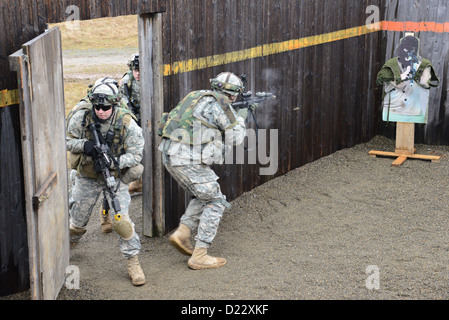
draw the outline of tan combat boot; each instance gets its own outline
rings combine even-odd
[[[210,269],[222,267],[227,263],[225,258],[214,257],[207,255],[207,248],[195,247],[194,251],[191,257],[188,261],[188,266],[192,269],[196,270],[205,269]]]
[[[191,231],[189,227],[183,224],[180,224],[176,231],[172,234],[169,238],[170,243],[175,247],[183,254],[191,256],[193,252],[193,247],[190,240]]]
[[[143,186],[142,179],[141,179],[134,181],[129,184],[129,193],[132,194],[137,193],[141,193],[142,191]]]
[[[132,284],[136,286],[144,285],[146,281],[145,280],[145,276],[140,266],[137,255],[130,258],[128,258],[128,273],[132,280]]]
[[[112,232],[112,223],[111,219],[110,214],[105,215],[104,213],[103,215],[103,205],[101,205],[100,208],[100,218],[101,228],[102,232],[106,234]]]
[[[81,237],[81,236],[85,234],[87,230],[86,228],[81,228],[74,226],[71,222],[69,226],[70,244],[70,248],[74,248],[78,242],[78,241]]]

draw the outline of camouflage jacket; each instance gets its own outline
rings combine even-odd
[[[119,168],[122,172],[126,169],[140,164],[143,156],[144,139],[141,128],[137,125],[132,116],[128,110],[117,107],[116,108],[112,117],[101,125],[100,130],[101,134],[105,137],[107,132],[111,130],[114,132],[114,137],[110,147],[119,164]],[[92,120],[92,108],[91,104],[87,103],[79,105],[79,111],[72,114],[67,120],[66,126],[67,130],[66,135],[66,142],[67,150],[73,154],[80,154],[81,156],[77,167],[78,171],[91,178],[101,178],[101,174],[93,174],[91,166],[93,166],[93,158],[84,154],[84,143],[89,139],[91,134],[88,129],[88,125]],[[112,168],[112,174],[117,175],[116,168]]]
[[[199,91],[195,91],[186,96],[175,109],[166,116],[166,122],[161,131],[161,135],[166,138],[160,146],[159,150],[168,154],[172,165],[183,165],[191,163],[200,163],[208,165],[215,164],[222,164],[227,153],[231,149],[233,145],[238,145],[242,143],[246,134],[246,128],[244,119],[235,112],[226,96],[216,91],[204,90]],[[170,139],[170,143],[165,142]]]
[[[132,71],[130,71],[121,79],[120,84],[120,93],[127,106],[127,109],[131,110],[134,114],[138,120],[138,124],[140,125],[141,116],[140,113],[140,88],[141,90],[140,82],[136,80],[133,76]]]

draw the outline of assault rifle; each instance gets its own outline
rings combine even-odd
[[[110,196],[111,200],[113,209],[115,213],[115,219],[120,222],[121,216],[121,209],[119,201],[118,201],[116,192],[119,186],[116,182],[114,177],[110,173],[109,169],[114,161],[118,169],[118,163],[114,158],[110,150],[108,145],[101,134],[99,136],[97,129],[97,124],[91,123],[88,127],[93,137],[94,145],[95,150],[97,155],[94,160],[96,164],[100,167],[105,183],[105,187],[103,190],[104,197],[103,200],[103,215],[108,215],[110,207],[106,197],[106,191]]]
[[[242,100],[231,104],[234,109],[238,111],[240,109],[247,108],[249,112],[252,116],[254,120],[255,124],[257,130],[259,130],[259,126],[254,112],[253,111],[250,107],[254,104],[258,104],[265,101],[272,100],[276,98],[276,96],[271,93],[267,92],[258,92],[253,96],[251,91],[247,91],[242,94]],[[248,121],[249,117],[250,116],[248,116],[245,121],[246,122]],[[249,150],[248,148],[244,146],[244,149]],[[257,146],[258,145],[258,141],[257,140],[256,145]]]
[[[260,103],[264,101],[271,100],[276,98],[276,96],[271,93],[267,92],[257,92],[253,97],[251,91],[247,91],[249,92],[244,92],[242,95],[242,100],[237,102],[232,103],[232,107],[235,109],[248,108],[252,105],[256,103]]]

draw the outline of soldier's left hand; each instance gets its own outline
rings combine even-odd
[[[249,106],[249,109],[253,112],[258,108],[259,104],[257,103],[253,103],[253,104]]]

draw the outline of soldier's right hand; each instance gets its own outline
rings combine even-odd
[[[94,157],[96,156],[96,151],[94,142],[90,140],[89,140],[85,142],[83,147],[84,149],[84,153],[87,155]]]

